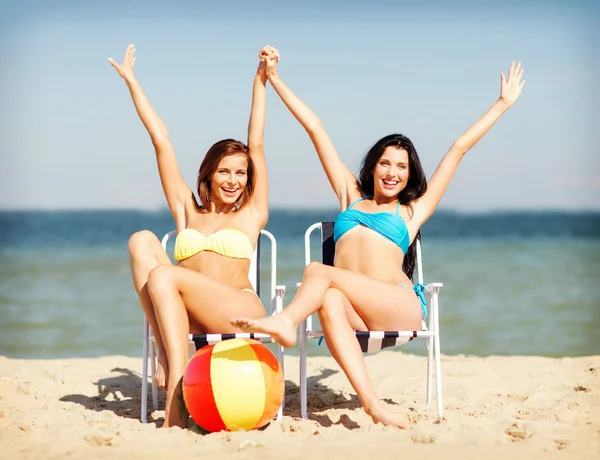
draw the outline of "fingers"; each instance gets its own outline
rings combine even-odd
[[[274,47],[269,47],[272,56],[277,63],[280,61],[280,54],[278,49]]]
[[[115,61],[111,58],[108,58],[108,60],[111,66],[116,69],[119,73],[120,75],[121,71],[121,66]]]
[[[522,77],[524,70],[524,69],[521,62],[516,63],[514,60],[511,64],[508,75],[508,82],[515,80],[518,84]]]
[[[265,58],[263,57],[269,53],[269,45],[268,45],[264,47],[260,50],[258,57],[261,58],[259,59]]]
[[[509,69],[508,75],[508,79],[509,81],[513,79],[515,67],[516,65],[515,61],[512,61],[511,65]]]
[[[124,62],[130,65],[131,66],[133,66],[133,62],[135,58],[134,56],[135,52],[135,48],[133,44],[130,44],[127,49],[125,60]]]
[[[508,78],[507,79],[501,71],[501,82],[504,86],[504,84],[509,84],[514,81],[519,86],[524,72],[524,69],[521,62],[517,62],[513,61],[511,64],[508,74]]]
[[[130,58],[131,52],[133,48],[133,45],[131,44],[127,47],[124,58],[124,63],[128,61]]]
[[[517,67],[516,76],[517,82],[519,82],[520,81],[522,77],[524,72],[524,68],[522,67],[520,61]]]
[[[522,75],[522,69],[520,61],[516,66],[514,70],[513,77],[518,83],[521,73]]]
[[[259,53],[259,59],[263,60],[266,56],[270,56],[272,60],[279,62],[279,52],[276,48],[269,45],[264,46]]]
[[[124,58],[122,66],[116,62],[111,58],[108,59],[109,63],[118,70],[124,66],[128,66],[132,68],[136,59],[134,55],[135,51],[135,48],[133,44],[131,44],[127,47]]]

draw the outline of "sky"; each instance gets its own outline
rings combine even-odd
[[[523,61],[527,83],[519,100],[464,158],[439,208],[460,211],[540,210],[600,210],[600,158],[595,136],[600,124],[600,52],[600,7],[595,1],[455,1],[427,0],[420,2],[386,1],[177,1],[164,2],[129,0],[82,1],[1,0],[0,11],[0,209],[166,209],[166,202],[160,185],[152,145],[135,112],[125,84],[108,62],[108,56],[121,61],[128,43],[136,45],[136,77],[169,130],[184,179],[194,190],[198,167],[209,146],[223,138],[245,139],[258,51],[267,43],[281,50],[279,73],[288,86],[318,114],[345,164],[356,173],[367,149],[383,136],[398,131],[413,140],[428,178],[454,140],[482,115],[499,97],[500,71],[507,73],[511,60]],[[274,208],[336,208],[337,202],[306,133],[269,87],[265,147],[269,171],[270,205]]]

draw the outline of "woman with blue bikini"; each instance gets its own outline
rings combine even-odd
[[[375,143],[365,156],[358,179],[343,164],[318,117],[291,92],[278,75],[276,62],[271,61],[266,68],[267,78],[286,106],[309,134],[331,185],[339,200],[341,211],[334,223],[335,258],[333,267],[314,262],[305,268],[302,284],[292,302],[279,315],[258,319],[236,318],[231,322],[245,331],[270,333],[286,348],[295,345],[297,327],[311,314],[318,312],[325,339],[331,354],[347,375],[365,410],[376,423],[406,428],[406,424],[399,416],[392,414],[377,396],[369,377],[359,344],[353,330],[419,330],[424,311],[419,288],[411,283],[416,253],[414,242],[419,236],[419,229],[434,212],[462,158],[488,131],[502,115],[518,98],[525,83],[521,64],[512,63],[507,78],[502,72],[500,97],[482,117],[454,142],[427,183],[415,148],[409,139],[399,134],[388,135]]]

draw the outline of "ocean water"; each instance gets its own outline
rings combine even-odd
[[[444,282],[440,299],[441,345],[443,354],[576,356],[600,353],[600,213],[523,213],[463,214],[438,211],[422,229],[425,282]],[[128,236],[137,230],[148,229],[161,236],[173,228],[169,212],[109,211],[75,212],[0,212],[0,354],[12,357],[39,358],[99,356],[113,354],[141,356],[143,316],[131,280],[127,250]],[[292,299],[303,268],[303,233],[311,223],[335,218],[335,211],[295,211],[273,210],[267,228],[278,240],[278,283],[288,286],[284,305]],[[264,245],[261,260],[261,298],[268,299],[268,245]],[[412,353],[424,354],[424,341],[416,341],[399,349]],[[327,354],[327,349],[311,341],[312,354]]]

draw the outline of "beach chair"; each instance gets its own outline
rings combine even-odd
[[[443,414],[440,356],[439,323],[438,304],[439,291],[443,283],[431,283],[425,286],[425,294],[429,295],[427,322],[423,321],[421,330],[417,331],[354,331],[363,353],[372,353],[388,347],[400,346],[416,338],[425,338],[428,353],[427,366],[427,377],[426,406],[429,407],[432,399],[433,381],[435,381],[435,396],[437,404],[437,413],[440,418]],[[313,330],[313,319],[311,315],[301,324],[300,337],[300,386],[301,414],[303,418],[307,419],[307,339],[317,339],[322,340],[323,332],[319,330]],[[316,230],[320,230],[321,238],[322,264],[333,266],[335,246],[333,238],[333,222],[320,222],[312,225],[305,231],[305,262],[307,266],[311,261],[311,234]],[[420,242],[416,240],[417,260],[416,264],[417,274],[417,282],[423,284],[423,277]]]
[[[266,314],[271,315],[282,310],[286,286],[276,285],[276,263],[277,249],[275,237],[267,230],[261,230],[260,236],[255,252],[251,258],[249,272],[249,279],[256,292],[260,297],[260,259],[261,241],[264,237],[270,241],[270,300]],[[153,409],[158,409],[158,392],[154,377],[156,369],[156,348],[154,338],[147,321],[144,316],[143,345],[142,394],[141,399],[141,419],[143,423],[147,423],[148,378],[151,377]],[[189,334],[190,354],[209,344],[213,344],[225,340],[236,338],[249,338],[257,340],[263,343],[277,343],[268,334],[241,333],[233,334]],[[276,355],[283,372],[283,346],[276,344]],[[171,231],[162,238],[162,245],[166,252],[168,239],[176,235],[176,231]],[[276,420],[280,421],[282,416],[283,404],[279,409]],[[148,375],[148,362],[150,358],[151,376]]]

